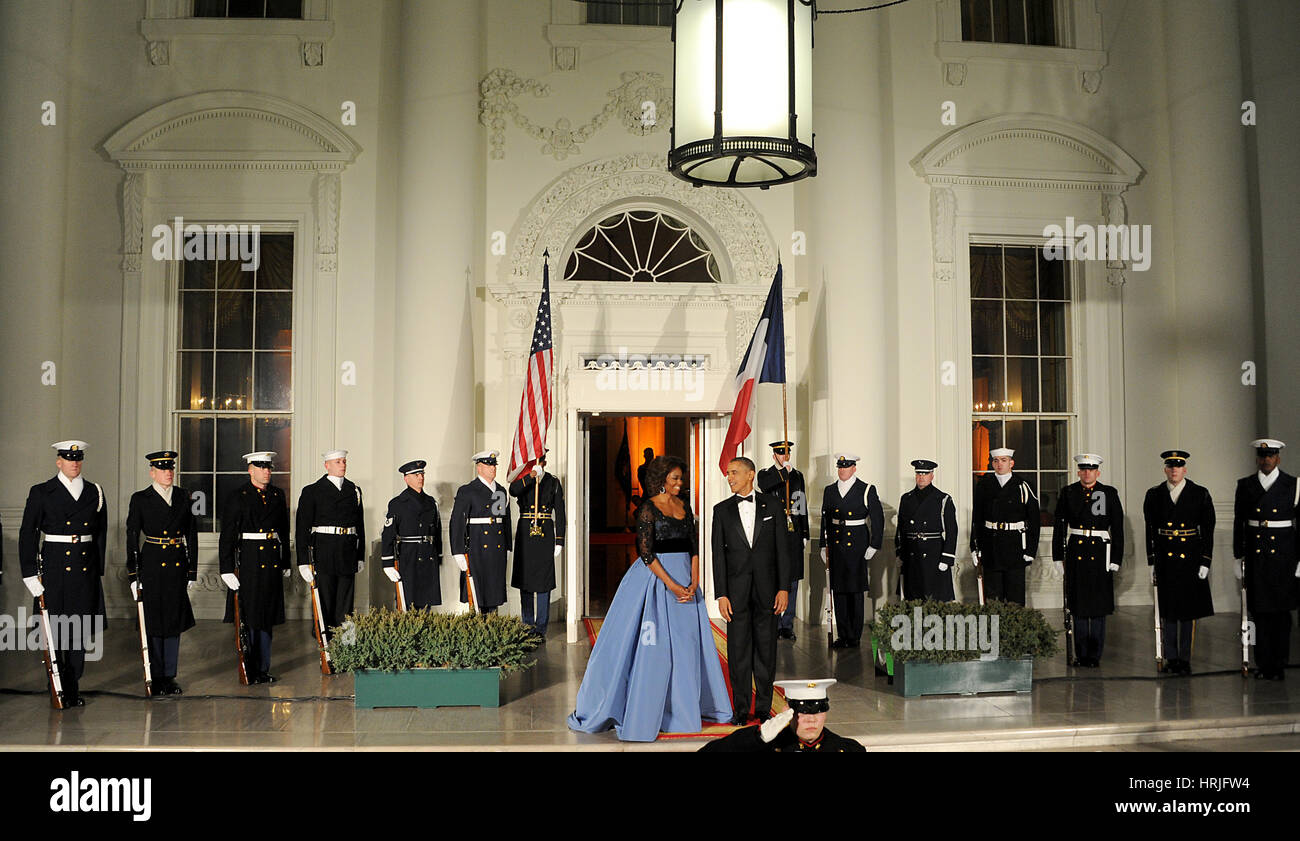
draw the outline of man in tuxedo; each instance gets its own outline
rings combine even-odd
[[[752,683],[756,716],[763,722],[770,717],[775,670],[777,617],[788,608],[788,583],[793,580],[793,563],[786,534],[786,521],[783,507],[769,495],[754,492],[755,464],[742,456],[728,462],[727,481],[734,495],[714,506],[712,533],[712,555],[714,586],[720,612],[727,625],[727,649],[734,713],[732,723],[742,727],[747,722]]]

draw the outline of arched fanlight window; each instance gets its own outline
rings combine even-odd
[[[566,265],[564,280],[587,281],[719,283],[720,275],[717,262],[705,240],[685,222],[667,214],[651,210],[629,210],[606,218],[581,236]]]

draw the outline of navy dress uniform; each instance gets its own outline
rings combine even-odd
[[[126,523],[126,567],[129,579],[143,604],[151,668],[157,694],[182,694],[176,680],[180,634],[196,625],[187,589],[197,578],[198,553],[197,522],[192,512],[189,494],[185,489],[171,484],[164,486],[155,481],[149,487],[134,493],[129,502]],[[158,451],[145,455],[152,470],[175,471],[176,451]]]
[[[477,609],[483,612],[493,612],[506,601],[506,577],[511,529],[511,515],[507,490],[495,481],[498,451],[482,451],[473,456],[479,476],[459,488],[455,496],[450,523],[451,551],[461,569],[459,597],[461,602],[468,603],[465,578],[466,569],[472,576]]]
[[[530,472],[510,483],[509,493],[519,501],[520,517],[515,533],[511,586],[520,589],[522,621],[538,635],[544,636],[549,620],[550,592],[556,587],[555,560],[562,553],[566,527],[566,513],[563,487],[558,478],[547,472],[541,472],[540,483],[536,472]],[[545,458],[540,462],[544,469]]]
[[[865,749],[858,741],[837,735],[824,726],[824,718],[820,727],[815,723],[801,727],[800,716],[816,716],[830,710],[826,689],[837,681],[833,679],[815,680],[787,680],[774,683],[783,693],[790,708],[761,725],[739,728],[727,736],[710,742],[701,748],[699,752],[743,752],[864,753]]]
[[[268,481],[275,453],[267,450],[243,455],[250,467],[266,470],[267,483],[261,487],[251,479],[231,492],[218,508],[221,524],[219,547],[220,572],[228,587],[224,622],[234,622],[234,589],[239,591],[241,620],[249,628],[250,648],[246,656],[250,683],[272,682],[276,679],[269,673],[273,626],[285,623],[285,610],[283,580],[290,572],[288,497],[282,489]]]
[[[770,442],[774,456],[783,456],[784,465],[774,458],[777,463],[758,472],[755,483],[758,490],[779,500],[787,519],[785,537],[789,544],[793,575],[789,588],[788,606],[778,619],[778,638],[794,641],[796,637],[793,627],[796,616],[798,585],[805,575],[804,553],[810,539],[810,531],[806,485],[804,475],[788,463],[793,441]]]
[[[1025,568],[1031,565],[1036,554],[1041,526],[1039,503],[1035,492],[1022,477],[1009,472],[1003,478],[991,472],[983,474],[975,486],[970,547],[978,565],[982,565],[986,599],[998,599],[1025,604]],[[1014,457],[1014,449],[998,448],[990,451],[990,458]]]
[[[441,604],[440,570],[442,559],[442,525],[436,501],[423,491],[423,481],[418,482],[418,488],[408,481],[408,487],[389,501],[381,541],[381,563],[393,581],[401,580],[407,608],[424,608]],[[402,465],[398,471],[405,477],[423,477],[426,465],[425,460],[414,460]]]
[[[874,486],[851,474],[847,480],[838,480],[825,487],[823,496],[820,533],[823,560],[827,562],[839,637],[833,644],[837,648],[859,647],[865,618],[865,593],[869,591],[869,562],[882,545],[884,526],[883,511]],[[855,468],[859,457],[852,454],[837,454],[837,469]]]
[[[895,536],[895,550],[901,568],[903,599],[931,599],[950,602],[955,599],[952,570],[958,537],[955,505],[951,497],[921,477],[932,477],[937,463],[931,460],[919,459],[911,462],[918,479],[917,487],[903,494],[899,503]]]
[[[1117,488],[1096,481],[1089,487],[1078,481],[1063,488],[1056,507],[1052,557],[1064,574],[1066,601],[1075,620],[1076,661],[1083,666],[1098,667],[1105,640],[1105,617],[1115,611],[1113,575],[1122,565],[1124,546],[1123,510]],[[1073,457],[1079,471],[1099,470],[1104,459],[1094,454],[1078,454]]]
[[[1290,611],[1297,607],[1297,575],[1300,571],[1297,547],[1297,519],[1300,515],[1300,485],[1295,476],[1285,473],[1278,464],[1284,443],[1274,439],[1254,440],[1259,468],[1257,474],[1239,479],[1235,493],[1233,535],[1234,554],[1244,571],[1248,610],[1255,623],[1257,678],[1284,680],[1284,670],[1289,659],[1291,619]]]
[[[1162,630],[1162,641],[1167,671],[1174,674],[1190,674],[1190,659],[1196,619],[1213,615],[1214,609],[1208,574],[1211,566],[1216,518],[1209,490],[1193,482],[1183,474],[1180,482],[1166,481],[1148,490],[1143,503],[1147,557],[1152,573],[1152,582],[1157,588]],[[1168,474],[1174,469],[1182,471],[1191,455],[1185,450],[1167,450],[1161,453]]]
[[[33,606],[36,613],[42,593],[49,613],[57,663],[63,687],[65,706],[84,706],[78,685],[84,671],[85,649],[105,624],[105,604],[101,580],[104,572],[107,525],[107,505],[103,487],[80,476],[87,443],[79,440],[67,440],[51,445],[58,453],[59,473],[54,477],[29,489],[19,533],[19,558],[25,585],[38,600]]]
[[[362,569],[366,550],[362,493],[359,487],[342,475],[334,476],[326,473],[314,483],[304,487],[300,495],[295,526],[299,573],[306,582],[315,578],[323,621],[328,629],[341,625],[354,606],[355,577]],[[346,460],[347,450],[332,450],[322,454],[323,461]]]

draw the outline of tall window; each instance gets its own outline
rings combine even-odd
[[[582,236],[569,258],[564,275],[566,280],[717,283],[720,279],[717,262],[703,238],[688,225],[672,216],[652,210],[625,211],[605,219]]]
[[[193,492],[202,492],[206,505],[199,525],[200,531],[219,531],[222,502],[231,491],[248,478],[243,455],[254,450],[276,450],[274,482],[287,490],[291,465],[294,236],[290,233],[261,233],[258,266],[252,270],[241,269],[242,258],[187,260],[180,264],[176,399],[173,413],[180,454],[178,484]]]
[[[672,26],[674,11],[674,0],[594,0],[586,3],[587,24],[610,24],[668,26]]]
[[[1071,277],[1067,262],[1044,259],[1041,247],[983,244],[970,246],[972,351],[973,447],[975,479],[990,469],[989,450],[1005,446],[1015,450],[1015,470],[1028,480],[1040,499],[1045,524],[1050,524],[1059,491],[1069,480],[1069,452],[1073,422],[1072,389]]]
[[[1055,0],[961,0],[962,40],[1042,46],[1058,46],[1055,22]]]
[[[194,0],[193,17],[244,18],[265,18],[302,19],[302,0]]]

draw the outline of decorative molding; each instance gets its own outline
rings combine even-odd
[[[323,62],[323,44],[333,38],[334,24],[329,18],[329,0],[304,0],[302,19],[230,18],[191,17],[192,4],[170,0],[146,0],[145,14],[140,23],[140,32],[148,44],[149,61],[155,66],[168,65],[170,61],[170,42],[184,39],[209,40],[222,38],[241,41],[292,40],[298,43],[305,67],[320,66]],[[316,59],[314,64],[307,60],[310,51]]]
[[[1127,221],[1126,205],[1121,194],[1117,193],[1108,193],[1102,195],[1102,213],[1104,224],[1116,226],[1126,225]],[[1118,287],[1125,285],[1126,279],[1124,270],[1127,265],[1123,259],[1107,259],[1107,281],[1111,286]]]
[[[558,265],[562,265],[575,241],[590,226],[592,217],[615,212],[616,207],[636,201],[647,202],[690,223],[707,240],[717,238],[708,244],[718,261],[724,284],[689,285],[698,288],[730,284],[769,287],[779,252],[763,221],[748,200],[736,190],[696,188],[664,171],[662,157],[641,152],[583,164],[561,175],[523,210],[510,241],[514,244],[509,260],[501,263],[504,279],[517,287],[530,285],[542,275],[543,253],[548,248]],[[681,286],[685,284],[601,284],[602,288],[613,286]],[[681,297],[681,290],[668,290],[675,301]]]
[[[684,370],[701,371],[710,370],[711,357],[706,354],[665,354],[660,352],[627,354],[620,352],[617,359],[610,353],[597,354],[583,354],[579,356],[579,366],[586,370]]]
[[[931,190],[932,228],[934,262],[938,264],[952,264],[954,249],[956,198],[953,190],[948,187],[936,187]]]
[[[135,256],[135,271],[139,270],[140,257],[143,249],[143,203],[145,174],[141,172],[127,172],[124,176],[122,185],[123,207],[123,252],[128,260]]]
[[[323,61],[324,43],[319,41],[304,41],[302,44],[302,62],[304,67],[319,67],[323,65]]]
[[[959,87],[963,85],[967,74],[967,66],[965,62],[945,62],[943,66],[944,70],[944,78],[947,85]]]
[[[1081,76],[1081,82],[1083,90],[1090,94],[1096,94],[1100,87],[1102,75],[1099,70],[1083,70]]]
[[[479,122],[489,130],[490,158],[504,159],[506,117],[532,137],[544,142],[540,152],[560,160],[581,152],[581,145],[602,128],[617,113],[626,130],[633,134],[644,135],[661,130],[666,121],[656,116],[671,114],[672,96],[660,73],[627,71],[621,74],[621,84],[608,92],[609,99],[602,110],[581,126],[574,128],[567,117],[558,118],[553,127],[539,126],[521,113],[515,99],[527,92],[537,97],[550,96],[550,87],[533,79],[523,79],[509,69],[497,68],[489,72],[480,83]],[[653,101],[656,119],[644,119],[642,105]]]
[[[337,254],[316,254],[316,271],[326,273],[333,273],[337,271]]]
[[[578,63],[578,54],[579,48],[570,44],[569,46],[557,46],[553,47],[553,66],[556,71],[572,71],[577,69]]]
[[[335,254],[337,250],[337,242],[339,218],[340,175],[335,172],[323,172],[318,175],[315,184],[314,196],[316,207],[316,251],[318,255]]]
[[[566,281],[560,286],[552,286],[553,317],[559,318],[563,308],[555,305],[563,304],[576,307],[614,304],[642,309],[652,308],[671,309],[680,306],[684,297],[688,297],[692,308],[730,310],[735,304],[756,302],[760,310],[771,285],[712,284],[584,281]],[[497,303],[525,312],[523,327],[531,329],[537,298],[540,294],[541,283],[526,281],[498,283],[485,286],[486,295]],[[783,298],[787,306],[805,298],[807,290],[783,285]]]
[[[164,40],[150,40],[147,45],[148,57],[152,66],[164,66],[169,64],[170,60],[170,41]]]

